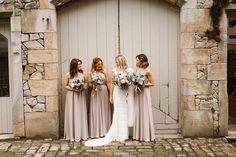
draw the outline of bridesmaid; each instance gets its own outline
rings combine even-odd
[[[64,137],[66,140],[75,141],[86,140],[88,137],[88,128],[87,113],[86,98],[85,91],[81,89],[82,90],[72,88],[72,82],[76,80],[79,80],[85,83],[85,75],[82,69],[82,61],[78,59],[75,58],[71,60],[70,67],[70,71],[65,75],[64,82],[64,87],[67,91],[66,95],[65,108],[65,116],[64,133]]]
[[[108,73],[103,67],[103,62],[101,58],[97,57],[93,59],[91,71],[89,73],[88,77],[89,83],[89,87],[92,88],[90,100],[89,122],[89,124],[90,138],[95,138],[105,136],[109,129],[111,124],[111,110],[109,100],[108,88],[109,82],[109,78]],[[103,79],[101,80],[98,85],[95,84],[91,82],[91,77],[95,75]]]
[[[144,86],[144,87],[141,91],[137,90],[135,92],[134,97],[134,109],[135,115],[133,133],[133,139],[143,141],[152,141],[155,139],[154,126],[153,122],[152,105],[151,98],[150,87],[154,86],[154,80],[152,72],[148,69],[149,64],[147,56],[144,54],[140,54],[136,56],[136,72],[134,73],[138,73],[146,76],[147,80],[147,82]]]

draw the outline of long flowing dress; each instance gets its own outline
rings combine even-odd
[[[65,112],[64,131],[64,137],[66,140],[75,141],[86,140],[88,137],[88,128],[87,111],[86,98],[85,91],[83,91],[79,93],[71,91],[67,91],[66,95],[65,108]],[[80,81],[84,80],[84,75],[81,73],[77,73],[77,74],[74,78],[69,80],[69,83],[74,80],[78,80],[79,79]]]
[[[105,136],[109,129],[111,125],[111,106],[109,101],[108,90],[106,85],[104,84],[100,85],[98,85],[96,91],[94,90],[93,89],[91,93],[90,104],[89,125],[90,137],[92,138]],[[104,78],[106,78],[105,77],[104,73],[98,72],[96,72],[97,74]]]
[[[120,87],[116,86],[114,86],[113,97],[114,108],[113,119],[111,126],[108,132],[105,137],[96,139],[89,140],[85,142],[85,146],[100,146],[109,144],[111,141],[115,141],[114,140],[123,142],[124,141],[129,138],[128,128],[129,124],[128,115],[128,103],[126,95],[127,91],[122,90]],[[133,98],[129,98],[130,97],[132,97],[132,94],[129,94],[128,96],[128,100]],[[116,70],[117,69],[113,70],[113,73],[116,74]]]
[[[153,141],[155,138],[154,128],[153,119],[152,106],[151,97],[151,93],[150,88],[143,88],[142,91],[135,90],[134,97],[134,115],[135,113],[134,120],[133,135],[133,139],[143,141]],[[144,75],[149,70],[147,69],[136,69],[138,70],[136,72],[140,73]]]

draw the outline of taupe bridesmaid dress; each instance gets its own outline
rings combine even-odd
[[[100,85],[97,86],[97,90],[92,90],[90,98],[90,103],[89,122],[89,128],[90,136],[91,138],[95,138],[105,136],[109,129],[111,125],[111,107],[109,101],[108,91],[107,87],[104,82],[104,84]],[[97,71],[97,75],[100,75],[105,78],[105,77],[104,73],[98,72]]]
[[[64,132],[64,137],[66,140],[75,141],[86,140],[88,137],[88,128],[87,111],[86,98],[85,91],[83,91],[79,93],[71,91],[67,91],[66,97],[65,108],[65,113]],[[74,79],[84,80],[84,75],[81,73],[77,73],[77,74],[74,78],[69,80],[70,82]]]
[[[141,91],[136,90],[134,94],[134,115],[135,113],[133,132],[133,139],[143,141],[153,141],[155,138],[154,128],[153,119],[152,107],[151,96],[150,88],[145,88]],[[149,70],[145,69],[138,69],[135,71],[144,75]]]

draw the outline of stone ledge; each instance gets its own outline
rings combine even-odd
[[[14,5],[12,4],[0,4],[0,13],[1,17],[6,17],[4,18],[9,17],[10,17],[14,9]]]

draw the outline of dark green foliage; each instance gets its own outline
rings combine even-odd
[[[229,0],[213,0],[213,4],[211,8],[210,9],[210,15],[212,20],[213,30],[208,30],[206,31],[206,35],[209,39],[213,39],[218,42],[220,42],[221,41],[220,36],[220,31],[219,27],[220,23],[220,19],[222,15],[223,11],[223,9],[229,5]]]

